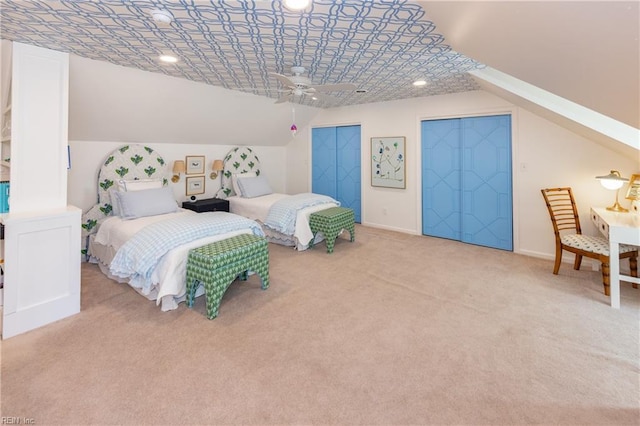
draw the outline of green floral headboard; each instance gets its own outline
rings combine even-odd
[[[169,168],[163,158],[152,149],[141,145],[133,144],[122,146],[109,154],[99,170],[97,182],[98,201],[96,205],[83,214],[82,221],[82,235],[85,242],[84,251],[86,255],[87,236],[96,232],[99,225],[108,217],[112,215],[112,208],[109,191],[117,186],[118,180],[158,179],[163,181],[163,186],[168,185]]]
[[[258,158],[249,147],[236,147],[227,154],[224,160],[224,167],[221,179],[221,187],[216,196],[219,198],[224,198],[235,195],[232,184],[231,178],[233,174],[238,174],[243,173],[254,172],[258,175],[260,175],[260,162]]]

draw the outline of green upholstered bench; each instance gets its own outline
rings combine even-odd
[[[186,280],[187,287],[186,300],[188,307],[193,307],[196,289],[203,283],[205,290],[206,299],[207,319],[213,319],[217,317],[221,300],[227,289],[238,276],[243,280],[247,280],[248,270],[255,271],[261,278],[261,289],[266,290],[269,286],[269,267],[268,244],[266,238],[248,234],[242,234],[230,238],[208,244],[204,246],[190,250],[188,254]]]
[[[334,248],[335,240],[343,229],[350,231],[350,241],[355,242],[355,215],[352,209],[341,207],[334,207],[318,211],[310,214],[309,223],[311,230],[313,234],[313,238],[309,245],[312,249],[317,232],[322,232],[325,238],[327,249],[327,253],[332,253]]]

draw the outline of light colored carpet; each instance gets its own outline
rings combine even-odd
[[[128,287],[106,279],[93,264],[82,266],[82,312],[77,315],[2,342],[2,416],[30,417],[38,424],[477,424],[505,425],[524,424],[640,424],[639,308],[640,291],[623,282],[620,310],[611,309],[599,277],[586,263],[581,272],[564,263],[558,276],[552,275],[552,262],[441,239],[407,235],[358,226],[355,244],[339,237],[334,254],[326,254],[324,244],[302,253],[270,244],[271,288],[261,292],[257,276],[233,284],[225,294],[217,320],[206,320],[203,297],[192,311],[181,304],[178,310],[165,313]]]

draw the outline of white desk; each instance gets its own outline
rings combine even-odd
[[[605,208],[591,208],[591,218],[594,223],[602,234],[609,239],[610,253],[610,298],[612,308],[620,309],[620,278],[633,283],[640,284],[640,279],[625,275],[620,275],[619,250],[619,244],[626,244],[640,246],[640,215],[632,212],[624,213],[618,213],[606,210]]]

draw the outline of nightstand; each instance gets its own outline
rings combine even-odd
[[[228,200],[216,198],[212,198],[210,199],[204,199],[196,201],[186,201],[182,203],[182,208],[191,210],[199,213],[203,212],[207,212],[222,211],[229,212],[229,204]]]

